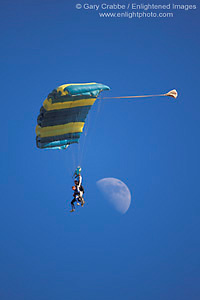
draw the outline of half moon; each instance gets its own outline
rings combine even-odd
[[[96,184],[99,189],[116,210],[123,214],[125,214],[129,208],[129,207],[131,203],[131,194],[129,189],[126,184],[121,181],[121,180],[114,178],[104,178],[96,182]]]

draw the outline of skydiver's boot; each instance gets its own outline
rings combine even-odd
[[[71,211],[70,209],[70,212],[74,212],[75,210],[73,207]]]
[[[83,198],[82,197],[81,204],[82,208],[85,202]]]

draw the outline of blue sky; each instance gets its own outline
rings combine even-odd
[[[2,94],[1,126],[2,130],[1,149],[1,203],[0,294],[2,300],[19,299],[39,300],[86,299],[147,300],[200,299],[199,278],[200,266],[199,213],[199,147],[200,108],[199,99],[199,79],[200,27],[198,2],[193,0],[198,9],[189,11],[176,11],[173,18],[131,18],[99,18],[98,12],[75,9],[76,1],[1,1],[1,46],[0,50]],[[52,89],[64,83],[95,82],[109,85],[112,89],[101,96],[135,95],[166,92],[175,87],[179,93],[177,100],[162,98],[136,100],[98,100],[88,116],[86,135],[81,137],[80,146],[74,145],[66,151],[43,151],[35,147],[35,130],[37,115],[44,99]],[[105,177],[115,177],[126,183],[132,193],[132,203],[127,213],[122,215],[115,211],[102,196],[96,186],[96,181]],[[73,215],[69,213],[72,196],[72,172],[76,165],[79,149],[84,180],[86,206]]]

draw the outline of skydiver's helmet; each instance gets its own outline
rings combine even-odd
[[[72,186],[72,190],[74,190],[75,192],[76,188],[75,186],[74,186]]]
[[[79,175],[81,171],[81,167],[79,166],[78,166],[75,172],[77,176],[78,175]]]

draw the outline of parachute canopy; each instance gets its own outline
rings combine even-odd
[[[65,84],[60,86],[52,91],[45,100],[40,110],[40,113],[37,119],[36,134],[36,144],[38,148],[62,149],[66,149],[70,144],[79,142],[79,139],[84,127],[86,117],[91,107],[101,91],[110,89],[108,86],[96,83],[86,83],[84,84]]]

